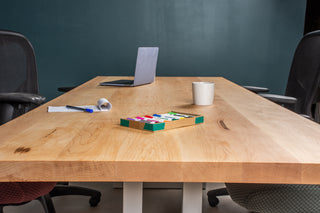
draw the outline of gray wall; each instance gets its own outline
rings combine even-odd
[[[137,47],[142,46],[160,46],[157,75],[162,76],[222,76],[241,84],[260,85],[270,87],[273,92],[283,93],[287,79],[293,53],[297,43],[302,36],[305,6],[305,0],[52,0],[11,0],[1,2],[0,13],[0,28],[12,30],[20,32],[27,36],[34,46],[37,58],[40,89],[41,94],[47,96],[49,100],[60,94],[55,89],[60,86],[76,85],[86,81],[97,75],[133,75],[135,63]]]

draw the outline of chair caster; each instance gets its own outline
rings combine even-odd
[[[212,207],[216,207],[219,203],[219,199],[216,197],[209,197],[208,195],[208,201],[210,206]]]
[[[101,193],[98,195],[90,198],[89,202],[91,207],[96,207],[100,201],[101,199],[100,200],[101,196]]]
[[[221,196],[228,195],[228,192],[226,188],[221,188],[219,189],[215,189],[207,192],[208,200],[210,206],[212,207],[216,207],[219,203],[219,198],[218,200],[217,196]]]

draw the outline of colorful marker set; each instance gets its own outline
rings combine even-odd
[[[177,112],[167,112],[167,113],[147,115],[141,116],[129,117],[125,119],[120,119],[120,125],[123,126],[139,129],[141,129],[153,131],[169,129],[192,125],[196,124],[203,123],[204,119],[203,116],[193,114],[189,114]]]
[[[140,116],[138,116],[134,118],[127,118],[127,120],[138,121],[151,124],[167,122],[172,121],[188,118],[194,117],[194,115],[188,115],[172,112],[167,112],[169,113],[160,114],[146,115],[142,117]]]

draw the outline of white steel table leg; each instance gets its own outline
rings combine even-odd
[[[201,213],[202,211],[202,183],[184,183],[183,188],[183,201],[182,212],[185,213]]]
[[[123,185],[123,213],[142,213],[143,197],[143,183],[141,182],[124,182]]]

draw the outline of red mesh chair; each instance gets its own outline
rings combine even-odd
[[[3,213],[3,207],[10,205],[20,205],[36,199],[38,199],[41,203],[44,208],[46,213],[55,213],[55,212],[49,192],[53,189],[56,183],[50,182],[6,182],[4,183],[0,183],[0,213]]]

